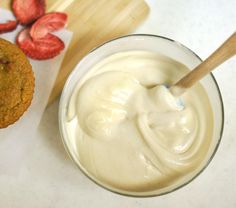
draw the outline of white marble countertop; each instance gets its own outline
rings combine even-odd
[[[0,177],[0,207],[9,208],[26,208],[30,207],[39,208],[57,208],[84,207],[88,208],[97,207],[127,208],[134,207],[142,208],[161,207],[179,207],[183,208],[196,207],[213,207],[218,208],[223,207],[232,208],[236,207],[236,141],[235,137],[236,133],[236,86],[235,82],[236,76],[236,59],[234,58],[223,65],[214,73],[221,90],[223,97],[225,109],[225,125],[223,137],[221,144],[213,160],[204,172],[192,182],[188,185],[170,194],[158,197],[148,198],[134,198],[122,196],[112,193],[101,188],[96,185],[84,176],[76,167],[69,158],[64,150],[59,134],[57,120],[58,100],[46,110],[40,125],[39,132],[41,136],[32,147],[29,151],[28,157],[24,162],[24,166],[17,176],[10,176],[6,175]],[[232,33],[236,30],[236,1],[234,0],[160,0],[147,0],[151,10],[149,17],[146,21],[135,33],[148,33],[162,35],[176,40],[182,43],[191,49],[204,59]]]

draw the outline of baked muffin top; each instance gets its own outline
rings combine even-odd
[[[23,52],[14,44],[10,43],[10,42],[0,38],[0,128],[4,128],[11,124],[12,124],[20,118],[30,105],[33,97],[35,82],[34,75],[30,64],[27,58]]]

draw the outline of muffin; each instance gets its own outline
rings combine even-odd
[[[0,128],[4,128],[16,122],[24,113],[30,105],[33,97],[35,82],[34,75],[30,64],[27,58],[23,52],[14,44],[10,43],[10,42],[0,38]]]

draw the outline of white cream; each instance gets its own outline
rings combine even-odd
[[[200,166],[206,155],[210,145],[212,136],[213,118],[211,107],[206,93],[201,85],[197,84],[182,96],[183,108],[163,84],[170,84],[182,77],[187,71],[186,67],[166,57],[149,52],[141,51],[131,51],[112,55],[94,66],[81,80],[73,92],[68,108],[68,116],[65,121],[68,137],[73,145],[75,155],[83,167],[98,180],[112,187],[128,191],[143,192],[167,187],[195,172]]]

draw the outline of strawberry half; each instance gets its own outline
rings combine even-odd
[[[31,37],[34,39],[38,39],[42,38],[48,34],[48,33],[59,30],[65,27],[65,25],[67,21],[67,14],[59,12],[53,12],[48,14],[47,14],[38,19],[32,26],[30,32]]]
[[[45,0],[13,0],[12,7],[14,14],[21,24],[26,25],[34,21],[40,17],[45,14]]]
[[[9,32],[15,29],[16,28],[18,23],[16,22],[18,21],[10,20],[8,22],[4,23],[0,23],[0,35],[2,33]]]
[[[43,38],[36,40],[31,39],[29,32],[31,30],[27,28],[27,29],[22,30],[18,35],[16,41],[19,46],[23,51],[23,52],[31,58],[39,60],[43,60],[52,58],[58,55],[64,48],[64,44],[61,39],[51,34],[48,34]]]

